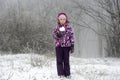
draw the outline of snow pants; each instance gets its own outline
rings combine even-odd
[[[62,76],[61,75],[65,76],[69,76],[70,74],[70,67],[69,58],[70,54],[69,56],[70,48],[71,47],[56,47],[56,56],[57,70],[58,76]]]

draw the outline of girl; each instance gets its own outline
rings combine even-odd
[[[70,66],[69,59],[69,55],[70,51],[72,54],[74,51],[74,39],[73,35],[72,28],[73,27],[69,26],[69,23],[67,15],[64,13],[59,13],[57,17],[57,21],[58,25],[54,28],[53,35],[54,40],[55,38],[55,45],[56,55],[57,69],[58,76],[61,78],[62,77],[70,78]]]

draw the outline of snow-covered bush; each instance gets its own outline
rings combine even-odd
[[[45,63],[47,58],[44,56],[37,54],[31,53],[31,65],[35,67],[42,67]]]

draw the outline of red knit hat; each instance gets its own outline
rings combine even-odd
[[[64,12],[60,13],[59,13],[57,17],[58,23],[59,24],[60,24],[59,19],[60,16],[63,15],[66,17],[66,23],[69,23],[68,18],[66,14],[67,13],[62,13]]]

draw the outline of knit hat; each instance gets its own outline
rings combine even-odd
[[[66,14],[67,13],[59,13],[57,17],[58,23],[59,24],[60,24],[59,19],[64,18],[66,19],[66,23],[69,23],[68,18]]]
[[[62,18],[66,19],[68,18],[64,15],[62,14],[58,16],[58,19],[64,19]]]

